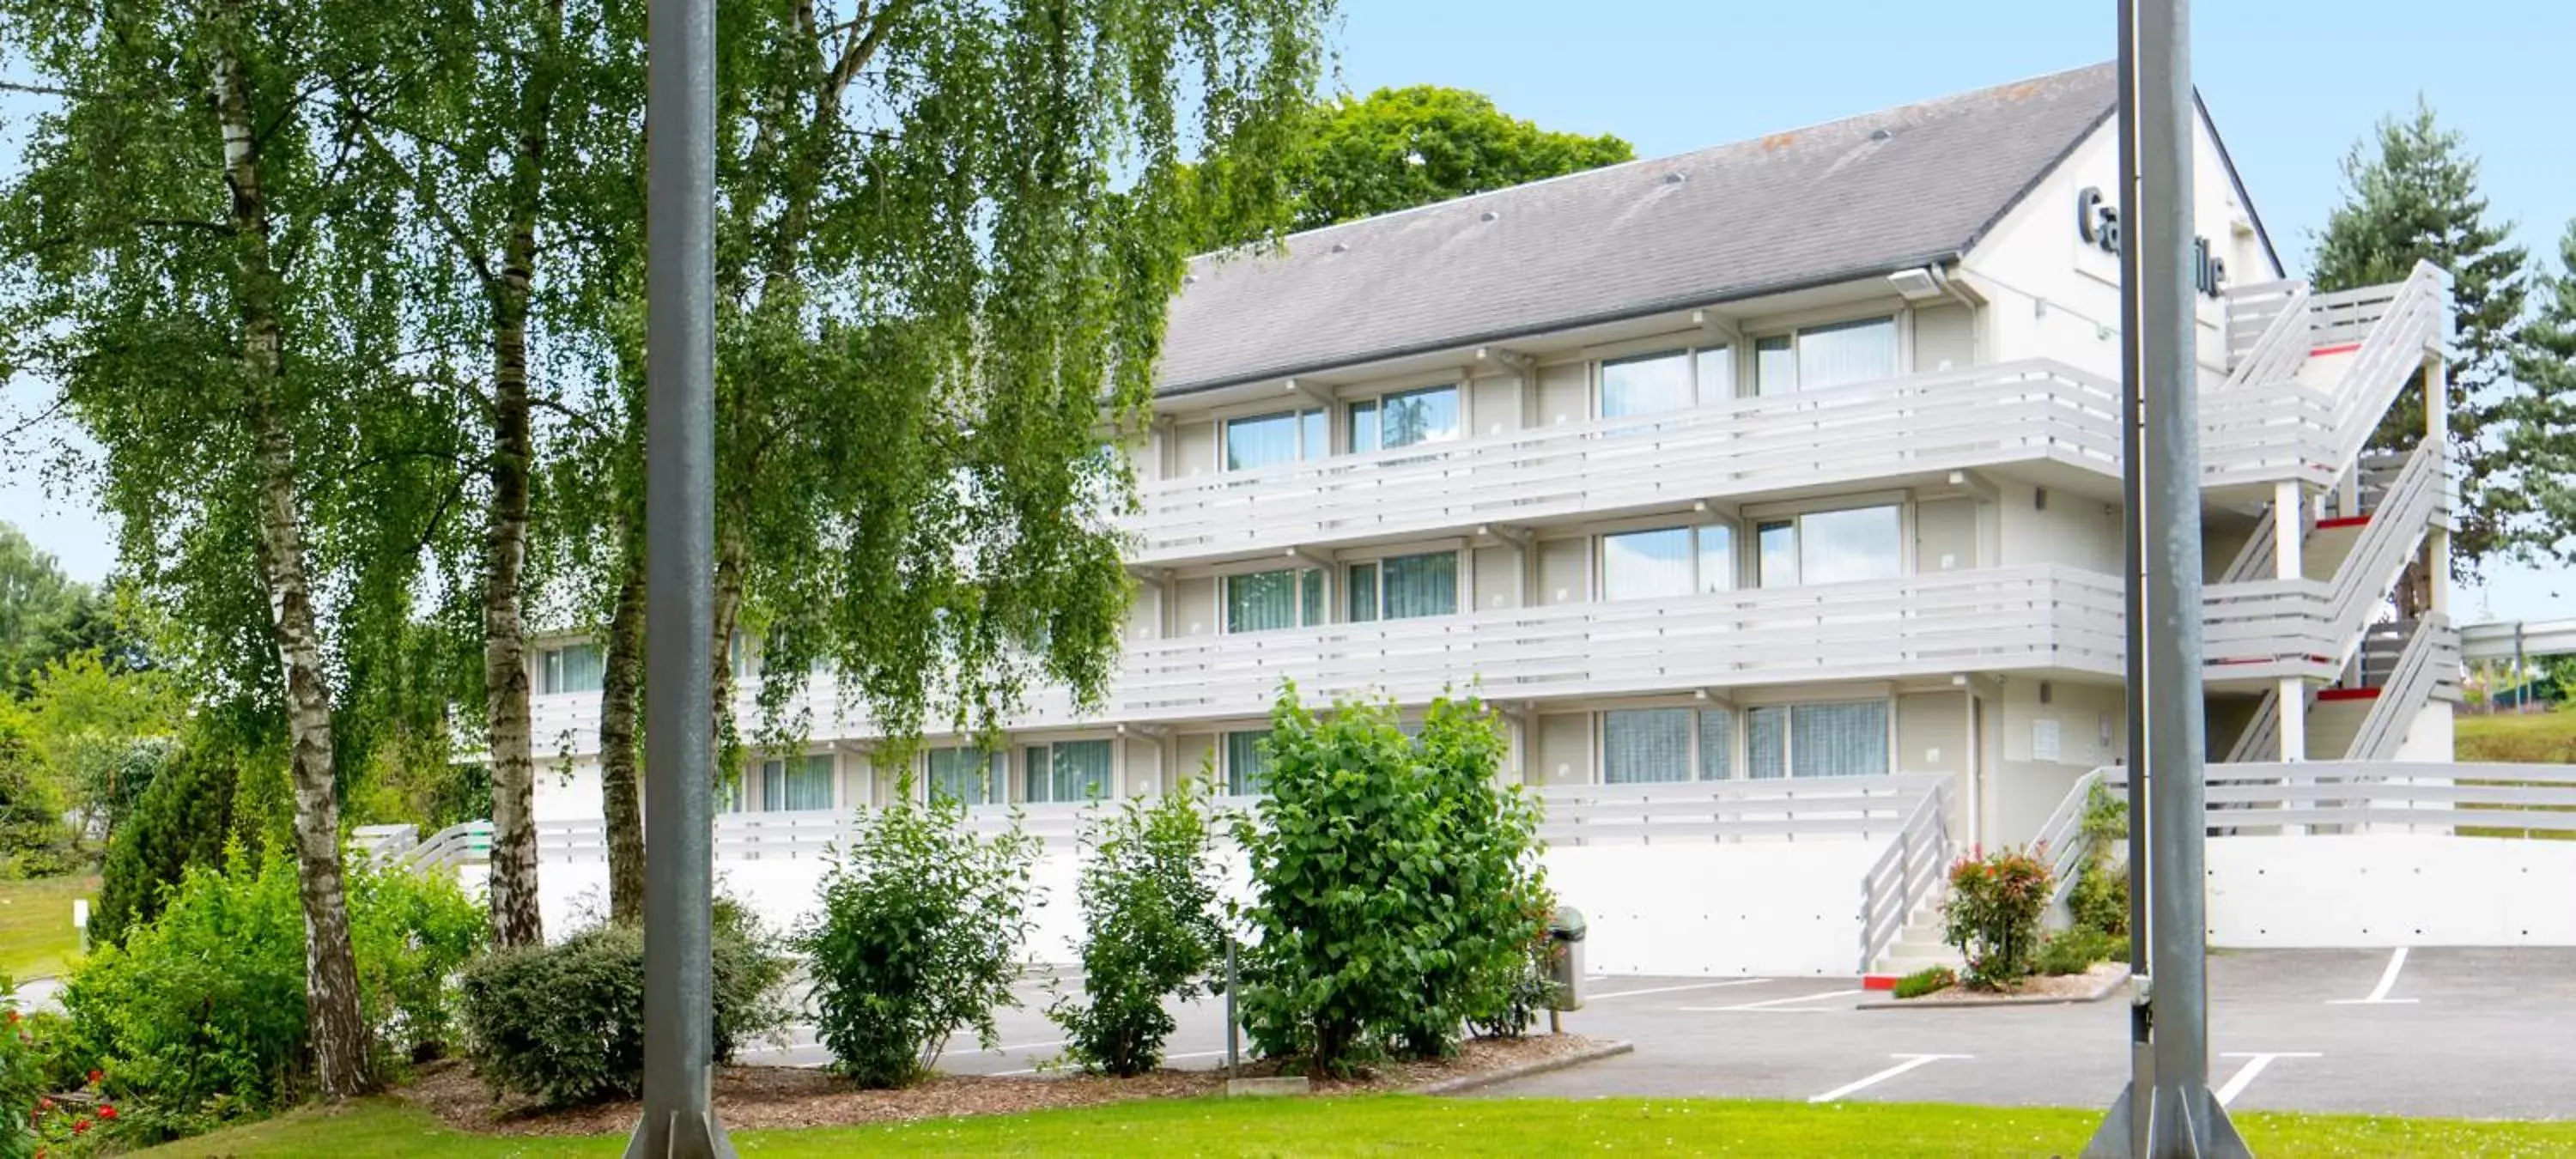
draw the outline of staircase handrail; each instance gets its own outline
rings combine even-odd
[[[2448,275],[2432,263],[2419,261],[2374,317],[2369,319],[2352,362],[2346,366],[2334,394],[2335,429],[2329,440],[2335,467],[2351,464],[2363,453],[2370,437],[2400,393],[2411,380],[2427,349],[2438,349],[2449,335]],[[2311,297],[2312,311],[2332,309],[2342,304],[2340,294]]]
[[[2049,904],[2053,906],[2064,900],[2072,888],[2076,872],[2092,852],[2092,840],[2083,827],[2084,814],[2088,811],[2092,790],[2105,781],[2106,769],[2094,768],[2078,778],[2038,831],[2035,843],[2049,863],[2053,876]]]
[[[2422,706],[2430,700],[2439,682],[2443,664],[2458,665],[2458,637],[2447,618],[2439,613],[2427,613],[2415,626],[2394,667],[2356,735],[2344,759],[2355,761],[2391,761]]]
[[[1947,826],[1950,777],[1933,784],[1907,817],[1894,842],[1863,876],[1860,971],[1869,972],[1897,939],[1916,909],[1936,891],[1950,854]]]
[[[2270,312],[2260,335],[2236,362],[2225,384],[2228,389],[2293,377],[2310,350],[2309,337],[2312,331],[2309,305],[2312,291],[2306,282],[2293,280],[2243,287],[2230,294],[2230,327],[2238,323],[2237,311],[2262,309]]]

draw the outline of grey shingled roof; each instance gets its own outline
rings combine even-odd
[[[1168,395],[1606,320],[1893,271],[1960,255],[2114,108],[2115,77],[2107,63],[1661,159],[1625,164],[1293,235],[1282,253],[1198,259],[1170,313],[1159,388]]]

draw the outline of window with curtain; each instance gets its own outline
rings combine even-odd
[[[1678,708],[1610,710],[1602,713],[1602,779],[1605,784],[1630,784],[1729,779],[1733,771],[1733,719],[1730,710]]]
[[[1005,800],[1002,755],[964,747],[932,748],[925,753],[926,790],[932,797],[944,797],[968,805],[1001,803]]]
[[[1792,335],[1767,336],[1756,340],[1756,389],[1760,394],[1780,394],[1798,390],[1816,390],[1893,378],[1897,371],[1896,324],[1892,315],[1803,328]]]
[[[1884,699],[1854,702],[1797,704],[1791,707],[1790,749],[1792,774],[1801,777],[1877,775],[1889,773],[1888,706]]]
[[[1787,776],[1788,710],[1785,706],[1764,706],[1748,709],[1745,714],[1747,776],[1757,779],[1773,779]]]
[[[1265,744],[1270,735],[1269,729],[1226,733],[1224,748],[1225,768],[1229,795],[1238,796],[1256,795],[1266,791],[1270,760]]]
[[[1896,323],[1894,317],[1878,317],[1802,329],[1797,336],[1798,383],[1801,390],[1815,390],[1895,378],[1897,367]]]
[[[1077,803],[1104,799],[1110,795],[1112,742],[1107,740],[1086,740],[1031,746],[1024,750],[1024,800],[1034,803]]]
[[[1731,528],[1720,523],[1691,527],[1665,528],[1601,536],[1602,598],[1612,600],[1667,597],[1726,591],[1735,586]]]
[[[1896,578],[1903,574],[1902,511],[1896,504],[1807,513],[1792,518],[1762,521],[1756,525],[1758,548],[1758,583],[1768,588]]]
[[[604,666],[602,651],[593,644],[577,644],[543,650],[541,654],[540,691],[545,694],[557,694],[601,691],[603,684]]]
[[[1349,564],[1345,575],[1346,598],[1346,621],[1356,623],[1372,622],[1379,619],[1379,571],[1376,562]]]
[[[829,754],[813,754],[795,758],[765,760],[762,765],[761,807],[763,811],[789,811],[828,810],[833,808],[833,760]]]
[[[1706,404],[1732,399],[1736,396],[1734,353],[1730,345],[1700,349],[1695,355],[1695,388],[1697,401]]]
[[[1226,470],[1247,470],[1321,457],[1327,452],[1326,415],[1320,408],[1232,419],[1224,423],[1224,450]]]
[[[1351,452],[1358,453],[1456,439],[1460,432],[1459,393],[1453,384],[1387,394],[1381,398],[1349,404]]]
[[[1618,417],[1664,413],[1694,405],[1691,355],[1685,351],[1673,351],[1602,362],[1601,367],[1601,417]]]
[[[1880,775],[1892,771],[1888,702],[1881,700],[1816,702],[1754,708],[1746,712],[1748,772],[1756,778]]]
[[[1458,610],[1457,557],[1455,551],[1387,557],[1380,561],[1378,569],[1382,585],[1381,607],[1386,620],[1455,614]]]
[[[1323,575],[1319,569],[1280,569],[1225,577],[1226,629],[1229,633],[1266,631],[1318,624],[1323,621]]]

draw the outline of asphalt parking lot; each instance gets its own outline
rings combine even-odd
[[[1566,1031],[1632,1041],[1634,1053],[1483,1090],[1482,1097],[1708,1096],[1795,1100],[1937,1101],[2000,1105],[2107,1106],[2128,1075],[2125,991],[2101,1002],[2077,1005],[1864,1010],[1857,980],[1825,978],[1746,979],[1598,977],[1588,980],[1588,1007],[1564,1017]],[[2211,959],[2212,1084],[2233,1108],[2513,1119],[2576,1117],[2576,950],[2415,948],[2400,957],[2386,950],[2220,952]],[[1062,1056],[1062,1033],[1042,1015],[1047,992],[1030,984],[1020,989],[1025,1007],[1001,1012],[998,1050],[959,1039],[940,1060],[943,1071],[979,1074],[1043,1074]],[[1225,1041],[1221,1001],[1179,1005],[1168,1065],[1195,1068],[1222,1066]],[[829,1055],[802,1029],[794,1046],[750,1052],[745,1061],[821,1066]]]
[[[2210,960],[2212,1084],[2233,1108],[2455,1117],[2535,1119],[2576,1117],[2576,980],[2576,950],[2419,948],[2406,951],[2247,951],[2218,953]],[[1485,1096],[1704,1096],[1802,1100],[1938,1101],[2006,1105],[2107,1106],[2128,1075],[2126,991],[2098,1003],[2052,1006],[1864,1010],[1857,982],[1849,979],[1593,979],[1586,1009],[1565,1017],[1568,1031],[1632,1040],[1634,1054],[1487,1089]]]

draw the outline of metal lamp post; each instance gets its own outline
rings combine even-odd
[[[650,0],[648,13],[647,388],[647,842],[644,1110],[626,1151],[627,1159],[730,1159],[735,1153],[711,1109],[712,1054],[711,861],[713,440],[714,0]]]
[[[2121,0],[2119,5],[2120,237],[2123,296],[2124,496],[2127,500],[2130,804],[2133,975],[2138,991],[2132,1019],[2132,1084],[2122,1092],[2085,1154],[2134,1159],[2250,1155],[2208,1086],[2204,855],[2206,841],[2203,658],[2193,210],[2195,109],[2188,50],[2188,0]]]

